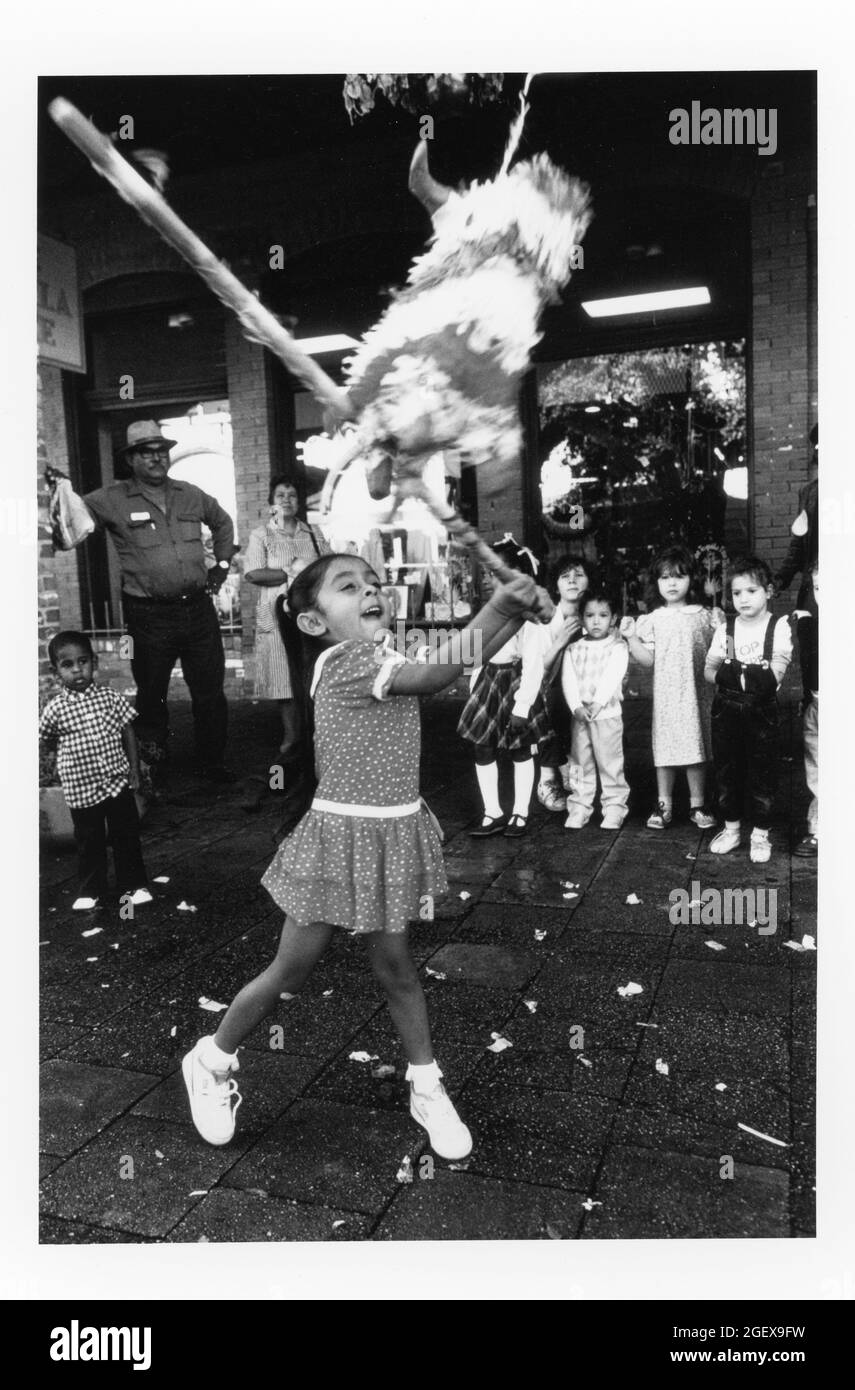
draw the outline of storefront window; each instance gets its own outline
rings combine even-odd
[[[569,552],[597,562],[626,603],[643,602],[648,563],[659,548],[673,540],[682,540],[696,553],[708,578],[708,594],[719,599],[727,555],[746,547],[748,536],[744,342],[708,343],[597,356],[538,367],[543,548],[550,557]]]

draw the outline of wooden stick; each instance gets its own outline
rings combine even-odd
[[[270,349],[297,379],[341,422],[354,419],[356,413],[347,392],[336,385],[302,349],[276,319],[181,220],[157,191],[120,155],[111,142],[67,100],[59,96],[47,107],[52,119],[90,161],[97,172],[107,179],[126,202],[174,248],[203,279],[219,300],[236,314],[248,339]]]

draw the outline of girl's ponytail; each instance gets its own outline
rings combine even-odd
[[[337,556],[325,554],[314,561],[293,580],[287,595],[279,595],[275,605],[276,619],[285,650],[297,716],[297,743],[293,754],[287,756],[284,766],[290,777],[285,792],[285,812],[277,831],[278,838],[284,839],[293,829],[309,808],[317,784],[314,747],[314,708],[310,693],[315,663],[325,644],[302,633],[295,622],[298,614],[313,606],[321,587],[328,565]]]

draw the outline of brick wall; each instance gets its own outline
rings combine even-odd
[[[808,161],[795,158],[765,165],[751,202],[751,233],[753,305],[751,373],[749,384],[754,496],[753,502],[754,548],[775,566],[779,565],[790,541],[790,526],[798,511],[798,492],[807,480],[811,449],[808,436],[817,415],[816,356],[816,301],[815,238],[810,234],[816,218],[815,184]]]

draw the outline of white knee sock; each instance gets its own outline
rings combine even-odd
[[[498,764],[494,761],[486,764],[476,764],[476,775],[484,806],[484,814],[492,818],[498,818],[502,815],[498,792]]]
[[[213,1036],[209,1035],[203,1038],[199,1053],[199,1057],[205,1067],[211,1071],[217,1073],[227,1072],[231,1070],[237,1070],[237,1055],[225,1053],[215,1042]]]
[[[532,791],[534,786],[535,764],[533,758],[522,762],[514,762],[514,785],[515,797],[513,811],[514,816],[528,817]]]
[[[443,1075],[435,1060],[428,1064],[409,1064],[404,1078],[412,1083],[414,1091],[420,1094],[427,1095],[431,1094],[439,1083]]]

